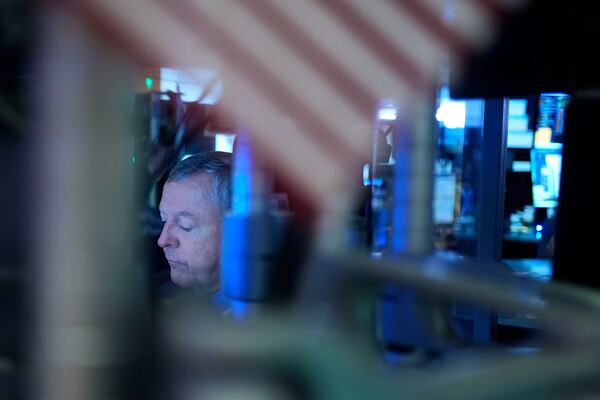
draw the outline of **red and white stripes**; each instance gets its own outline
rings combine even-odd
[[[430,95],[438,83],[441,60],[450,60],[454,68],[460,68],[461,62],[487,45],[500,24],[502,16],[527,0],[160,0],[61,0],[139,62],[180,68],[211,67],[218,69],[223,79],[225,94],[223,104],[251,133],[264,154],[268,154],[288,179],[300,188],[318,209],[330,209],[349,194],[350,182],[356,182],[362,164],[370,159],[373,122],[378,102],[383,98],[394,98],[407,112],[412,104]]]

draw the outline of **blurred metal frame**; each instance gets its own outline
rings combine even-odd
[[[130,121],[133,101],[128,82],[128,63],[91,32],[85,23],[64,8],[47,6],[42,15],[42,45],[37,59],[41,85],[37,108],[31,164],[34,213],[31,229],[31,279],[27,285],[32,311],[27,345],[29,384],[23,388],[29,398],[70,399],[105,397],[116,398],[140,394],[139,378],[142,346],[149,336],[140,329],[145,321],[145,280],[133,232],[133,192],[135,187],[129,166],[131,159]]]
[[[539,288],[542,302],[534,290],[522,290],[527,280],[498,271],[495,264],[464,261],[450,262],[433,258],[409,258],[393,261],[375,260],[366,255],[347,253],[316,256],[303,284],[304,291],[295,308],[266,314],[243,325],[209,317],[192,318],[186,313],[165,316],[163,320],[173,382],[182,383],[177,377],[182,368],[196,370],[196,395],[203,394],[203,383],[219,393],[226,393],[226,387],[252,371],[258,371],[264,385],[280,384],[287,388],[292,399],[297,394],[296,385],[289,386],[283,376],[293,376],[310,398],[358,399],[363,398],[391,399],[403,396],[430,399],[444,397],[467,399],[493,398],[502,399],[583,397],[597,395],[596,372],[600,364],[596,349],[600,336],[600,293],[574,286],[554,283]],[[353,303],[372,296],[383,283],[412,287],[429,296],[475,303],[493,309],[517,309],[538,315],[543,324],[543,336],[534,351],[512,352],[493,346],[475,346],[456,342],[447,348],[441,359],[429,361],[420,358],[388,363],[373,344],[367,319],[357,313]],[[497,271],[493,274],[482,273],[482,269]]]

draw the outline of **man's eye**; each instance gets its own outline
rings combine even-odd
[[[183,231],[188,232],[192,230],[192,227],[187,226],[183,225],[180,225],[180,227]]]

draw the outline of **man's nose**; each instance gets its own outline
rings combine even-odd
[[[164,248],[169,247],[176,246],[177,242],[177,238],[173,236],[170,232],[170,230],[168,224],[165,224],[162,229],[161,233],[158,239],[157,243],[159,247]]]

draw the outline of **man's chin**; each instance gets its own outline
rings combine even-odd
[[[195,287],[193,278],[190,276],[177,271],[171,270],[170,275],[171,281],[176,285],[183,288],[191,288]]]
[[[200,279],[178,271],[172,269],[170,273],[170,277],[172,282],[176,285],[183,288],[198,289],[212,289],[213,284],[212,286],[207,279]]]

